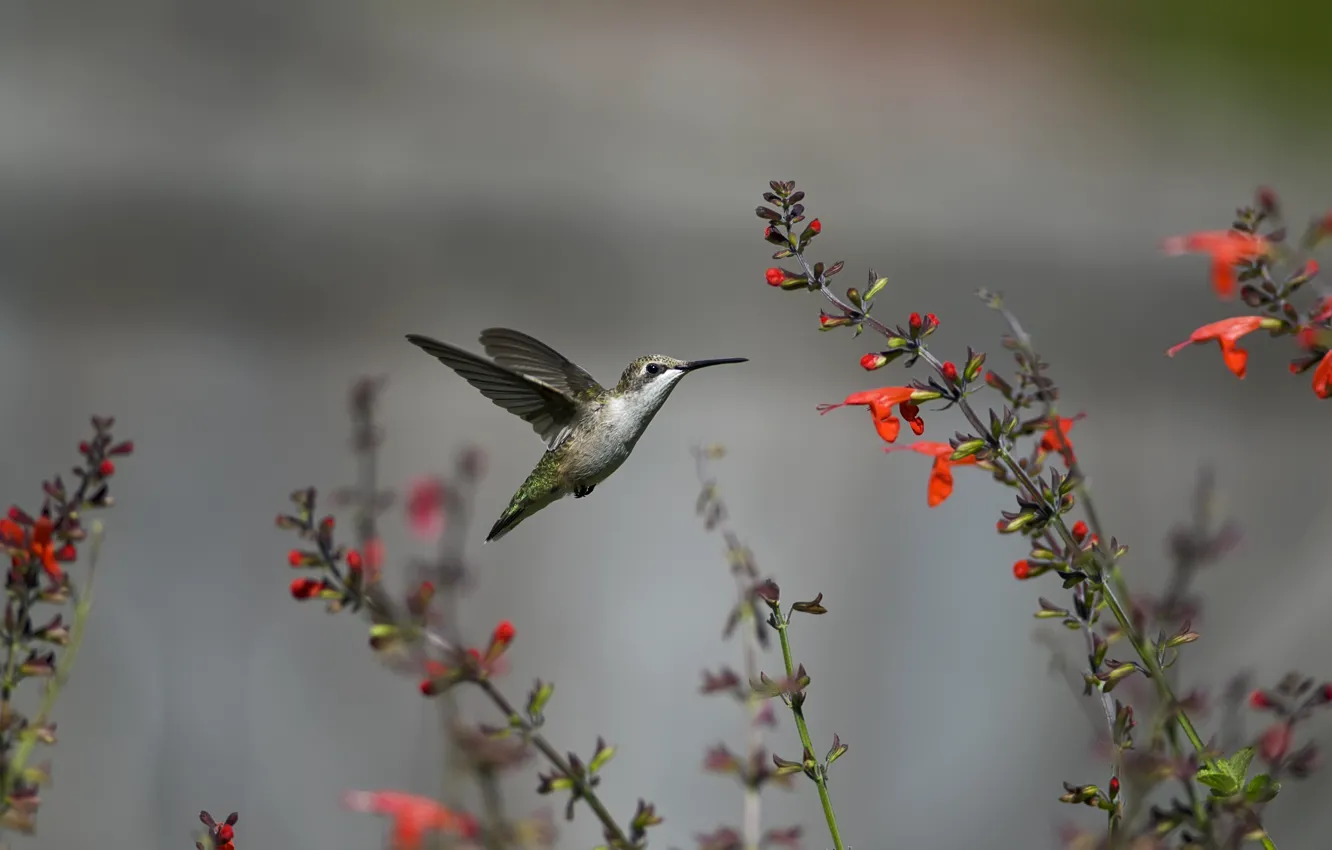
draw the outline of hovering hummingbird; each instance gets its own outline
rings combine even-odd
[[[487,535],[486,542],[499,539],[532,514],[571,493],[576,499],[587,496],[626,461],[635,445],[680,380],[688,372],[714,365],[747,362],[747,357],[684,361],[660,355],[647,355],[630,362],[614,389],[605,389],[589,373],[540,341],[513,329],[493,328],[482,331],[480,341],[490,360],[449,344],[416,334],[407,335],[408,340],[455,371],[496,404],[528,422],[546,443],[548,449]]]

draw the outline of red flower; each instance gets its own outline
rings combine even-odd
[[[1206,231],[1171,237],[1163,242],[1163,248],[1167,254],[1203,253],[1208,254],[1212,260],[1211,274],[1214,291],[1222,298],[1228,299],[1234,296],[1236,281],[1233,268],[1238,264],[1254,261],[1266,255],[1271,249],[1271,244],[1263,236],[1231,230],[1227,231]]]
[[[40,516],[32,521],[30,530],[24,528],[21,523],[11,518],[0,519],[0,540],[10,551],[12,567],[19,568],[33,561],[37,562],[52,580],[59,582],[65,576],[57,561],[73,559],[73,549],[67,544],[57,545],[53,539],[54,525],[50,517]],[[13,507],[9,515],[27,516]]]
[[[1203,326],[1194,331],[1188,340],[1170,348],[1166,353],[1172,357],[1190,344],[1201,344],[1214,340],[1219,344],[1225,364],[1237,377],[1242,379],[1246,376],[1248,352],[1238,347],[1237,343],[1240,337],[1261,329],[1273,329],[1281,327],[1283,323],[1280,319],[1257,316],[1240,316],[1226,319]]]
[[[934,461],[931,468],[926,501],[931,508],[943,503],[951,494],[954,486],[952,467],[958,465],[971,465],[977,462],[976,457],[972,455],[956,461],[949,459],[955,449],[948,443],[925,441],[918,441],[909,446],[885,448],[885,452],[902,451],[913,451],[934,457]]]
[[[291,596],[299,600],[308,600],[319,595],[330,587],[325,580],[305,577],[293,580],[290,585]]]
[[[1252,708],[1260,710],[1270,709],[1274,704],[1267,693],[1261,690],[1253,690],[1249,696],[1248,702]]]
[[[422,478],[413,483],[409,489],[406,508],[410,528],[419,537],[426,540],[436,540],[444,531],[446,519],[444,508],[447,492],[442,482],[433,478]]]
[[[1261,757],[1270,764],[1274,764],[1280,761],[1288,751],[1291,739],[1291,728],[1288,722],[1277,722],[1267,729],[1261,737],[1259,749]]]
[[[1066,466],[1070,468],[1075,465],[1076,460],[1072,444],[1067,435],[1067,431],[1078,421],[1086,416],[1082,412],[1073,417],[1057,417],[1057,421],[1047,422],[1039,446],[1042,452],[1060,454]]]
[[[914,335],[919,334],[922,326],[922,316],[917,312],[912,312],[908,319],[908,325],[910,332]]]
[[[1332,396],[1332,350],[1328,350],[1314,371],[1313,380],[1313,390],[1319,399],[1326,399]]]
[[[882,353],[866,353],[860,360],[861,367],[868,371],[873,371],[887,364],[888,358]]]
[[[1079,520],[1074,525],[1071,530],[1072,535],[1077,542],[1080,543],[1086,538],[1089,530],[1087,524],[1083,521]]]
[[[765,279],[770,286],[780,286],[786,278],[785,272],[779,268],[773,267],[766,270],[765,275]]]
[[[1017,560],[1013,566],[1013,574],[1016,579],[1023,580],[1029,577],[1031,572],[1031,564],[1026,560]]]
[[[958,378],[958,370],[954,363],[950,361],[946,361],[942,365],[941,372],[944,379],[951,383],[955,383]]]
[[[99,465],[98,470],[99,477],[106,478],[112,476],[115,471],[115,466],[113,462],[108,459],[104,459]]]
[[[820,220],[816,218],[809,223],[808,228],[811,231],[815,234],[821,233],[822,226]]]
[[[450,832],[463,837],[474,837],[478,826],[471,816],[454,812],[433,799],[392,790],[376,791],[350,791],[343,795],[343,805],[351,811],[371,813],[390,818],[392,822],[390,846],[393,850],[420,850],[427,832]]]
[[[821,414],[845,406],[867,406],[872,414],[877,432],[882,439],[890,443],[895,442],[900,430],[900,420],[892,413],[895,405],[901,416],[907,420],[916,435],[923,434],[924,423],[919,414],[919,408],[911,401],[917,390],[910,387],[885,387],[851,394],[840,404],[820,405],[818,409]]]

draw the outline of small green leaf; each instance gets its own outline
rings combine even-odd
[[[1251,746],[1240,750],[1228,759],[1218,760],[1218,766],[1225,765],[1222,769],[1226,770],[1235,781],[1237,786],[1242,785],[1250,765],[1256,753],[1256,749]]]
[[[879,278],[873,282],[868,290],[863,297],[865,301],[869,301],[876,295],[886,286],[888,282],[887,278]]]
[[[1268,802],[1275,798],[1279,792],[1281,787],[1280,783],[1275,781],[1268,774],[1260,774],[1250,781],[1245,791],[1245,800],[1251,804],[1259,804]]]
[[[1197,781],[1211,788],[1213,796],[1222,797],[1230,797],[1239,790],[1240,784],[1226,772],[1218,771],[1205,768],[1196,773]]]

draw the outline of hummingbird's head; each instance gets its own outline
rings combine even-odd
[[[748,358],[731,358],[685,361],[661,355],[648,355],[634,360],[623,372],[616,391],[620,396],[640,399],[653,408],[660,407],[676,384],[689,372],[705,367],[724,364],[746,362]]]

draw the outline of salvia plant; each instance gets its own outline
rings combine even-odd
[[[984,520],[1023,549],[1011,568],[1013,579],[1033,583],[1032,617],[1057,627],[1049,641],[1079,660],[1064,665],[1098,724],[1099,773],[1051,783],[1050,798],[1091,812],[1070,819],[1061,839],[1067,850],[1232,850],[1247,844],[1277,847],[1265,818],[1285,783],[1307,779],[1320,765],[1310,726],[1332,701],[1332,682],[1292,671],[1255,679],[1238,672],[1215,691],[1185,687],[1179,670],[1200,633],[1200,576],[1241,542],[1237,522],[1216,516],[1212,475],[1199,478],[1192,511],[1168,536],[1165,591],[1150,597],[1131,586],[1146,566],[1100,518],[1071,436],[1084,413],[1062,410],[1056,377],[1000,293],[981,290],[979,300],[999,318],[1008,368],[989,365],[985,352],[969,346],[951,358],[934,347],[943,322],[931,312],[892,316],[887,279],[869,271],[863,288],[833,286],[845,264],[814,259],[810,250],[824,229],[792,182],[773,181],[756,211],[777,264],[763,274],[770,287],[819,296],[818,328],[875,340],[859,360],[860,369],[915,368],[917,376],[816,406],[819,413],[863,407],[886,453],[909,452],[929,459],[924,492],[929,507],[945,506],[958,476],[988,476],[1006,499]],[[556,846],[559,819],[594,818],[604,850],[640,850],[657,841],[664,818],[645,796],[629,811],[612,811],[599,794],[618,748],[605,740],[557,745],[543,731],[548,711],[562,707],[549,680],[516,689],[504,677],[520,631],[506,619],[481,636],[464,629],[461,615],[478,584],[467,555],[471,502],[487,461],[479,449],[463,449],[448,475],[421,477],[399,492],[379,479],[384,433],[376,418],[384,381],[362,378],[349,393],[354,481],[325,493],[307,485],[294,491],[275,524],[293,540],[286,558],[292,600],[361,622],[368,657],[405,676],[405,691],[437,704],[447,743],[440,765],[450,781],[438,797],[387,788],[345,792],[342,807],[385,819],[388,847],[535,850]],[[736,786],[739,810],[733,824],[696,824],[677,816],[700,850],[792,850],[804,846],[850,847],[856,826],[838,822],[832,784],[850,739],[813,740],[806,717],[816,706],[813,673],[797,660],[794,639],[836,604],[812,588],[786,595],[732,528],[711,467],[725,452],[713,446],[694,450],[701,487],[696,506],[706,530],[719,533],[734,598],[720,633],[736,645],[735,658],[703,669],[699,693],[728,702],[747,719],[743,741],[702,743],[702,770]],[[113,504],[108,483],[134,444],[112,438],[113,419],[96,417],[70,476],[43,481],[39,495],[0,518],[0,537],[10,558],[4,623],[5,665],[0,707],[0,829],[32,833],[50,768],[33,755],[56,741],[53,713],[87,621],[102,525],[88,517]],[[1248,361],[1239,339],[1258,330],[1294,345],[1290,373],[1311,373],[1314,397],[1332,397],[1332,296],[1317,287],[1316,249],[1332,234],[1332,213],[1315,218],[1291,241],[1276,194],[1260,189],[1254,204],[1239,209],[1230,227],[1166,238],[1166,254],[1204,254],[1215,295],[1241,301],[1249,312],[1200,327],[1164,354],[1175,356],[1191,345],[1218,344],[1225,368],[1244,379]],[[765,798],[806,787],[820,800],[827,837],[811,837],[801,826],[766,817]],[[428,558],[392,559],[379,529],[390,510],[405,512],[411,530],[434,550]],[[524,774],[557,811],[513,812],[501,794],[501,777]],[[235,850],[237,812],[220,822],[204,809],[196,850]],[[920,438],[928,428],[926,406],[960,413],[963,430],[904,443],[902,423]],[[468,718],[456,697],[467,689],[482,695],[489,711]],[[394,594],[383,581],[388,571],[408,577],[407,591]],[[32,690],[38,709],[22,712],[16,696]]]

